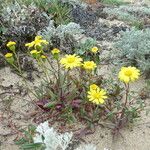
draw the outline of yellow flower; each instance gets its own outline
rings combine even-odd
[[[85,61],[83,64],[83,68],[87,70],[93,70],[98,66],[92,61]]]
[[[60,50],[56,48],[54,48],[51,52],[53,55],[56,54],[60,53]]]
[[[14,55],[12,53],[8,53],[6,54],[5,55],[6,58],[10,58]]]
[[[34,50],[30,51],[31,56],[33,54],[37,54],[39,52],[37,50]]]
[[[16,45],[16,42],[11,41],[7,43],[7,47],[10,47]]]
[[[96,84],[92,84],[91,86],[90,84],[90,90],[95,90],[99,88]]]
[[[89,92],[88,90],[88,96],[87,96],[89,100],[90,101],[96,104],[103,104],[104,103],[106,98],[107,98],[106,93],[107,92],[103,89],[98,88],[94,90],[92,89],[91,91],[91,88]]]
[[[60,60],[60,62],[66,69],[70,69],[81,66],[82,57],[81,59],[78,55],[77,57],[76,54],[72,54],[74,55],[65,55],[65,57]]]
[[[14,62],[14,60],[13,53],[9,53],[5,54],[6,61],[11,64],[15,63]]]
[[[30,48],[34,46],[35,42],[34,44],[34,41],[30,43],[26,43],[25,46]]]
[[[43,44],[47,45],[49,43],[45,40],[44,39],[43,41],[41,36],[36,36],[34,41],[33,41],[30,43],[25,44],[25,46],[29,47],[30,48],[34,46],[35,49],[37,47],[35,46],[40,46],[41,48],[41,44]]]
[[[42,37],[40,36],[36,36],[34,42],[36,47],[37,46],[41,46],[41,44],[43,44],[47,45],[49,43],[45,40],[42,40]]]
[[[99,47],[94,47],[90,50],[94,53],[97,53],[99,49],[97,48]]]
[[[136,67],[132,67],[131,66],[127,67],[122,67],[121,70],[118,75],[118,78],[122,81],[126,83],[129,83],[130,81],[134,81],[139,78],[140,74],[140,69],[139,71]]]
[[[34,50],[30,51],[30,53],[33,58],[38,58],[42,55],[41,54],[42,51],[41,51]]]
[[[48,57],[44,55],[41,55],[42,60],[43,59],[46,59]]]

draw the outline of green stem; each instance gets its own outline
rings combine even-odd
[[[45,75],[46,79],[49,84],[50,80],[48,76],[48,73],[46,67],[42,61],[38,60],[37,60],[39,65],[43,71]]]
[[[126,106],[128,101],[129,89],[129,83],[127,84],[125,84],[126,89],[125,98],[125,102],[122,109],[121,114],[120,118],[119,116],[119,121],[118,126],[120,127],[121,126],[121,122],[125,114]]]
[[[20,64],[19,60],[19,56],[17,55],[15,51],[14,50],[14,55],[15,55],[17,62],[18,67],[17,71],[18,69],[20,73],[22,73]]]

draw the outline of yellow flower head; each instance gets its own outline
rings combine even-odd
[[[90,84],[90,90],[95,90],[99,88],[96,84],[92,84],[91,86]]]
[[[37,50],[34,50],[30,51],[31,56],[33,54],[37,54],[39,52]]]
[[[34,42],[35,46],[41,46],[41,44],[43,44],[47,45],[49,43],[45,40],[44,39],[43,41],[41,36],[36,36]]]
[[[11,53],[7,53],[6,55],[5,53],[5,58],[10,58],[14,55]]]
[[[7,43],[7,47],[10,47],[16,45],[16,42],[12,41],[10,41]]]
[[[83,68],[87,70],[93,70],[98,66],[92,61],[85,61],[83,64]]]
[[[60,50],[56,48],[54,48],[51,52],[53,55],[56,54],[60,53]]]
[[[120,72],[119,73],[118,78],[122,81],[126,83],[129,83],[130,81],[134,81],[139,78],[140,74],[140,69],[139,71],[136,67],[132,67],[131,66],[127,67],[122,67]]]
[[[96,104],[103,104],[104,103],[106,98],[107,98],[106,93],[107,92],[103,89],[98,88],[94,90],[92,89],[91,91],[91,88],[89,92],[88,90],[88,96],[87,96],[89,100],[90,101]]]
[[[34,44],[34,41],[30,43],[26,43],[25,46],[30,48],[34,46],[35,42]]]
[[[41,47],[43,43],[44,44],[47,45],[49,43],[45,40],[44,39],[43,41],[41,36],[37,36],[36,35],[35,40],[30,43],[25,44],[25,46],[29,47],[30,48],[34,46],[35,49],[36,47],[37,46]]]
[[[78,55],[77,57],[76,54],[72,54],[74,55],[65,55],[65,57],[60,60],[60,63],[67,69],[73,69],[73,68],[81,66],[82,57],[81,59]]]
[[[94,53],[97,53],[99,49],[97,48],[99,47],[94,47],[90,50]]]
[[[42,51],[41,51],[34,50],[30,51],[31,56],[34,58],[40,58],[41,57],[41,53]]]
[[[46,59],[48,57],[44,55],[41,55],[42,60],[43,59]]]

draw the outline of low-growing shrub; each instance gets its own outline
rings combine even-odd
[[[2,41],[4,42],[0,43],[0,47],[2,50],[1,52],[5,53],[8,52],[8,49],[6,49],[6,45],[4,43],[8,42],[9,41],[14,40],[18,43],[17,45],[17,49],[15,50],[23,52],[26,51],[24,47],[24,44],[29,41],[34,39],[34,38],[38,31],[42,29],[48,25],[50,18],[45,12],[42,12],[34,5],[33,4],[28,6],[21,5],[17,2],[13,3],[10,3],[6,8],[4,4],[1,15],[1,23],[3,28],[3,32],[0,37],[0,41]]]
[[[21,1],[14,1],[8,3],[3,3],[2,6],[0,21],[0,47],[1,49],[4,54],[9,51],[6,49],[6,45],[3,44],[9,41],[14,40],[18,43],[16,51],[17,50],[24,52],[25,52],[24,46],[23,45],[29,41],[33,40],[35,35],[39,32],[46,32],[48,31],[46,30],[51,28],[46,28],[49,24],[50,20],[53,24],[51,22],[50,27],[55,28],[57,28],[59,36],[65,34],[69,35],[69,29],[74,31],[76,27],[76,31],[77,33],[79,28],[76,24],[70,23],[70,14],[71,6],[68,6],[68,4],[64,3],[59,0],[52,0],[38,1],[34,0],[32,3],[30,0],[23,1],[19,0]],[[49,32],[49,36],[54,34],[52,30],[50,30],[47,34],[47,36]],[[55,37],[53,37],[53,39],[58,39]],[[67,24],[66,26],[63,24]],[[43,33],[43,35],[45,34],[47,33]],[[61,36],[61,38],[65,38],[63,37]],[[25,4],[28,3],[29,5]]]
[[[117,6],[125,4],[126,3],[122,0],[98,0],[101,2],[105,4],[113,5],[117,5]]]
[[[125,32],[121,32],[121,38],[116,42],[115,47],[118,50],[114,52],[113,51],[113,55],[117,56],[116,57],[115,62],[119,61],[120,64],[121,62],[121,65],[132,65],[136,66],[147,75],[149,75],[150,71],[150,31],[149,29],[143,30],[138,30],[134,28],[132,28],[132,29]]]
[[[150,15],[150,8],[145,6],[134,6],[125,5],[121,6],[112,8],[104,8],[104,10],[102,10],[110,16],[113,16],[117,18],[118,19],[128,22],[132,25],[137,27],[138,28],[142,28],[142,27],[146,22],[145,23],[146,18],[148,19]]]
[[[74,37],[74,35],[81,35],[84,31],[85,30],[81,29],[80,25],[73,22],[71,22],[66,25],[60,25],[57,27],[54,26],[54,21],[50,21],[48,27],[47,27],[44,29],[38,32],[38,34],[42,36],[45,39],[54,47],[60,48],[62,50],[68,53],[72,53],[74,48],[77,43]]]
[[[2,0],[2,5],[3,7],[1,8],[10,8],[11,6],[11,9],[16,9],[18,7],[19,10],[21,6],[26,7],[28,7],[32,5],[33,7],[33,5],[40,10],[43,10],[40,12],[44,12],[51,16],[55,22],[56,25],[65,24],[69,22],[71,18],[70,15],[71,7],[67,4],[63,2],[60,0],[18,0],[6,1]],[[21,13],[21,15],[23,11],[24,12],[23,10]],[[25,15],[24,13],[23,18]],[[33,13],[32,10],[31,13]],[[18,11],[17,9],[16,11]],[[3,14],[3,11],[2,12]]]

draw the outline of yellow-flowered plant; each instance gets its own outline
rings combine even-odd
[[[30,51],[31,56],[34,58],[39,58],[41,55],[42,51],[35,50],[31,50],[33,51]]]
[[[57,111],[57,117],[61,119],[61,116],[68,121],[81,118],[87,119],[91,123],[95,123],[101,119],[108,119],[109,117],[112,122],[117,130],[121,128],[125,122],[137,115],[140,107],[129,106],[133,100],[129,101],[130,95],[129,83],[138,79],[140,75],[140,72],[137,68],[129,66],[130,67],[122,67],[118,75],[118,77],[121,81],[125,83],[123,89],[119,84],[115,84],[111,85],[112,81],[108,81],[109,79],[102,78],[95,73],[97,66],[99,63],[98,55],[96,55],[99,49],[97,47],[89,48],[87,53],[84,55],[68,54],[63,57],[58,53],[62,52],[59,49],[55,48],[50,53],[46,54],[42,48],[38,50],[37,46],[42,46],[42,44],[48,44],[47,40],[43,40],[41,36],[36,36],[34,41],[26,44],[26,46],[33,49],[29,53],[36,61],[40,70],[42,70],[41,76],[44,81],[45,85],[42,82],[42,93],[38,93],[37,96],[39,100],[47,99],[45,101],[41,109],[47,109],[53,111],[53,110]],[[14,53],[6,53],[5,57],[7,61],[11,66],[15,67],[18,71],[23,77],[23,74],[19,65],[19,57],[17,57],[18,52],[12,51]],[[8,49],[9,48],[16,45],[14,42],[10,41],[7,45]],[[76,68],[78,68],[71,71],[69,70]],[[104,85],[107,90],[103,89]],[[124,88],[125,92],[122,91]],[[48,63],[43,63],[46,61]],[[94,54],[90,53],[93,52]],[[91,55],[88,57],[86,56]]]
[[[122,67],[120,72],[119,73],[118,78],[122,81],[126,83],[128,83],[134,81],[138,79],[140,75],[140,69],[139,71],[136,67],[132,67],[130,66],[128,67]]]
[[[58,62],[60,50],[58,48],[54,48],[51,52],[53,56],[53,58],[57,60]]]
[[[60,50],[56,48],[55,48],[50,52],[54,55],[55,54],[59,54],[60,52]]]
[[[7,53],[6,55],[5,53],[5,58],[8,63],[13,64],[14,62],[14,60],[13,53]]]
[[[100,88],[96,85],[95,84],[90,86],[90,90],[88,92],[88,96],[87,96],[89,100],[90,101],[96,104],[103,104],[104,103],[106,98],[107,98],[106,93],[106,91],[105,90]]]
[[[60,63],[67,69],[71,69],[81,66],[82,62],[81,64],[82,60],[82,58],[81,58],[75,54],[71,55],[65,55],[65,57],[60,60]]]
[[[9,41],[7,44],[7,46],[10,50],[14,52],[15,50],[15,48],[16,42],[12,41]]]
[[[42,59],[46,59],[48,57],[45,55],[41,55],[41,57]]]
[[[91,50],[91,52],[96,53],[99,51],[98,47],[93,47]]]
[[[16,42],[12,41],[10,41],[7,43],[7,47],[10,47],[16,45]]]
[[[95,90],[100,88],[95,84],[91,84],[90,86],[90,90]]]
[[[85,61],[83,64],[83,68],[90,71],[94,70],[97,66],[95,62],[94,64],[94,61]]]
[[[5,58],[9,58],[13,57],[13,53],[7,53],[6,55],[5,53]]]
[[[25,46],[30,48],[34,47],[36,49],[37,47],[41,47],[44,43],[44,45],[48,45],[49,43],[47,41],[42,39],[42,36],[36,36],[34,41],[33,41],[30,43],[25,44]]]

